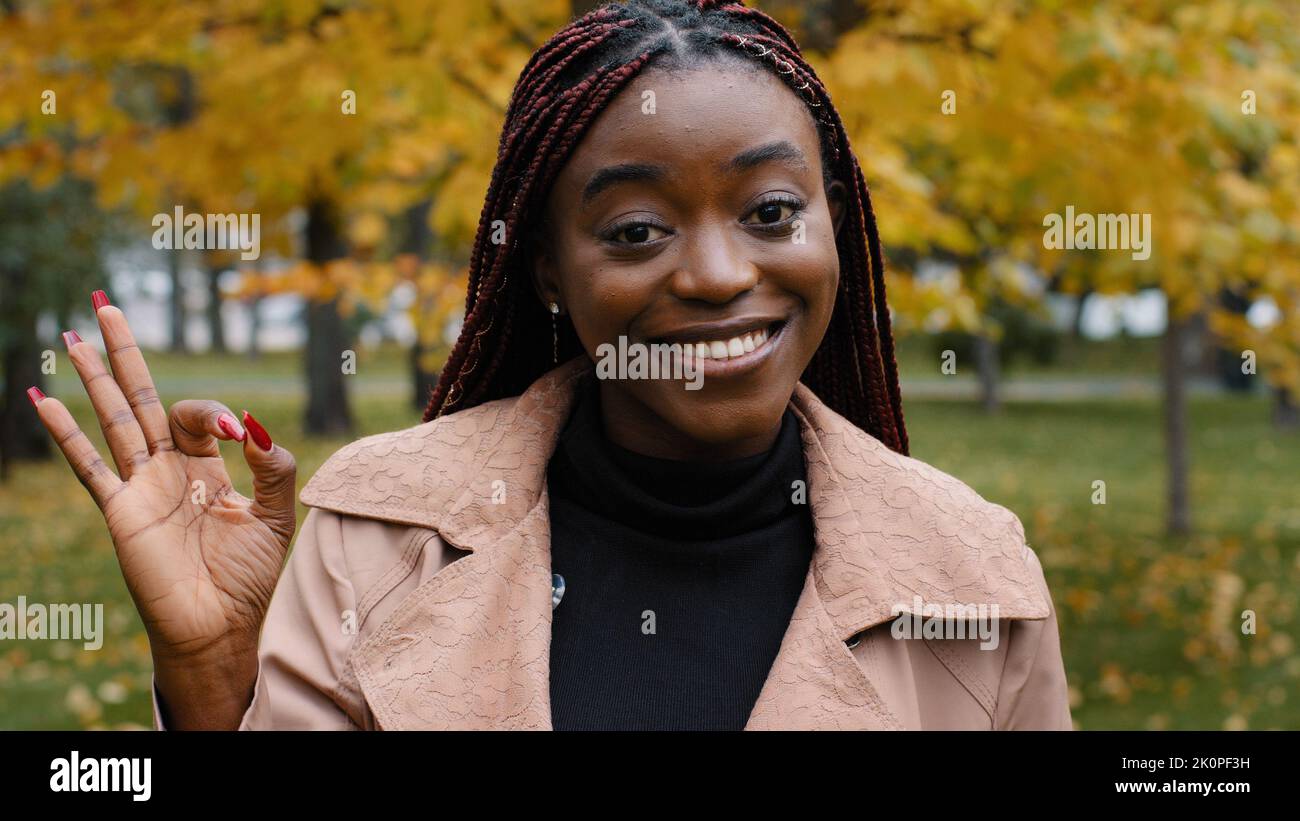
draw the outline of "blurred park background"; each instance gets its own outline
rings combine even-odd
[[[1300,728],[1300,317],[1300,9],[1293,2],[996,0],[772,0],[755,4],[791,27],[832,94],[869,181],[890,265],[888,281],[913,453],[1019,514],[1054,591],[1076,725],[1085,729]],[[357,436],[413,425],[458,329],[468,259],[511,86],[532,51],[588,3],[565,0],[206,0],[202,2],[0,0],[0,602],[104,602],[108,635],[98,652],[69,641],[0,641],[0,728],[107,728],[149,726],[149,650],[98,512],[40,426],[23,393],[32,384],[66,401],[94,439],[93,414],[58,337],[68,327],[97,342],[89,294],[102,286],[131,319],[165,401],[205,396],[250,409],[299,460],[301,484],[331,452]],[[1151,254],[1045,248],[1044,217],[1070,207],[1081,213],[1151,214]],[[184,212],[260,214],[261,254],[155,249],[153,216]],[[250,488],[241,460],[232,460],[237,487]],[[339,351],[355,351],[355,369],[340,366]]]

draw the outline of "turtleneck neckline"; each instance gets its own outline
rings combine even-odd
[[[552,489],[588,509],[632,528],[677,541],[695,543],[690,549],[700,549],[702,542],[723,539],[759,530],[791,512],[795,481],[805,479],[801,437],[797,419],[787,407],[776,440],[767,452],[729,460],[674,460],[637,453],[610,441],[603,431],[598,381],[589,375],[579,384],[571,416],[562,432],[551,465],[549,480],[555,485]]]

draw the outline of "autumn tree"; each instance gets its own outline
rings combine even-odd
[[[1150,287],[1164,291],[1169,305],[1162,370],[1169,479],[1168,530],[1179,534],[1190,529],[1184,345],[1190,316],[1205,311],[1228,346],[1255,354],[1268,380],[1292,390],[1300,376],[1300,337],[1295,310],[1300,213],[1296,196],[1300,109],[1300,13],[1293,7],[1245,2],[1004,2],[953,0],[926,4],[872,3],[863,22],[817,64],[845,119],[876,195],[882,235],[895,259],[943,259],[955,263],[960,274],[953,288],[892,275],[890,295],[902,328],[960,326],[994,342],[1001,331],[988,309],[999,302],[1031,306],[1038,297],[1026,280],[1027,265],[1074,293],[1131,294]],[[1092,248],[1047,247],[1048,221],[1068,212],[1091,215],[1136,215],[1151,225],[1142,250],[1131,235],[1125,248],[1101,250],[1094,230]],[[1278,305],[1280,320],[1265,331],[1222,309],[1217,297],[1225,286]]]
[[[96,208],[91,186],[82,180],[62,179],[38,191],[24,181],[14,181],[0,187],[0,380],[4,385],[0,403],[0,477],[6,476],[16,461],[47,458],[52,454],[49,436],[41,425],[25,393],[30,386],[45,387],[45,378],[58,367],[55,351],[63,349],[60,340],[41,338],[37,321],[42,312],[52,312],[63,318],[89,310],[88,295],[102,283],[104,253],[112,246],[113,219]]]
[[[105,3],[89,15],[73,4],[14,3],[0,30],[0,50],[10,57],[0,98],[0,128],[33,124],[41,89],[58,88],[65,103],[59,116],[79,138],[70,147],[52,143],[37,129],[28,129],[22,149],[0,159],[0,176],[49,176],[52,167],[95,180],[104,204],[130,206],[145,226],[152,215],[180,204],[201,213],[259,213],[263,247],[304,261],[288,280],[308,301],[305,362],[309,399],[304,421],[309,432],[345,432],[351,425],[342,360],[350,346],[340,314],[360,301],[387,298],[372,267],[346,264],[354,232],[369,233],[419,201],[430,200],[429,227],[462,256],[475,230],[504,109],[518,71],[538,43],[568,17],[569,3],[314,2],[218,0],[207,3]],[[185,80],[164,103],[185,108],[183,116],[149,120],[134,115],[121,97],[122,81],[146,65]],[[454,282],[458,265],[403,268],[435,296],[445,283],[430,284],[423,271]]]

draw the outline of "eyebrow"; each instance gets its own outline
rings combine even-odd
[[[808,165],[806,157],[798,147],[786,140],[778,140],[745,151],[737,155],[723,167],[724,173],[732,173],[753,168],[767,162],[783,162],[801,170],[807,170]]]
[[[660,165],[641,163],[626,163],[601,168],[592,175],[584,187],[581,196],[581,201],[584,205],[603,191],[617,184],[629,182],[663,182],[668,176],[667,168]],[[778,140],[742,152],[723,164],[720,169],[723,174],[730,174],[751,169],[767,162],[783,162],[802,171],[807,169],[808,165],[805,155],[798,147],[786,140]]]
[[[662,182],[667,176],[667,170],[661,165],[637,163],[629,163],[604,167],[595,172],[587,182],[582,192],[581,201],[584,205],[603,191],[617,184],[629,182]]]

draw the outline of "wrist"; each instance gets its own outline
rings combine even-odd
[[[232,643],[197,654],[154,653],[154,677],[158,696],[166,727],[173,729],[236,729],[243,714],[251,703],[258,673],[257,644],[241,641]]]

